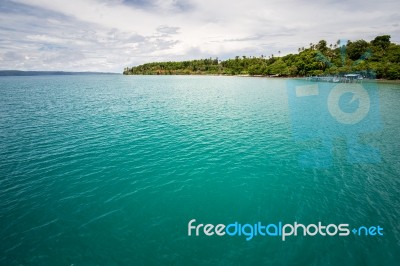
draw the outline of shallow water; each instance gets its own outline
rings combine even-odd
[[[400,233],[399,220],[400,208],[400,133],[400,84],[379,84],[378,88],[381,129],[362,136],[361,140],[379,149],[381,158],[379,163],[349,163],[346,159],[346,139],[340,136],[333,140],[333,164],[322,168],[308,168],[299,164],[299,156],[308,144],[294,139],[287,89],[288,80],[256,78],[186,76],[142,76],[99,75],[91,76],[1,77],[0,85],[0,265],[140,265],[144,264],[197,265],[262,264],[283,265],[394,265],[399,261]],[[351,226],[380,226],[384,228],[384,236],[288,237],[284,242],[278,237],[255,237],[248,242],[244,236],[188,236],[188,222],[194,218],[199,223],[279,223],[347,223]]]

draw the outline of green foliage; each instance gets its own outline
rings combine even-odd
[[[322,52],[322,53],[326,53],[327,49],[328,51],[327,42],[324,40],[320,40],[318,44],[316,45],[316,49]]]
[[[369,43],[363,40],[358,40],[354,42],[349,42],[349,44],[347,46],[347,53],[348,57],[352,60],[357,60],[361,58],[363,54],[367,52],[369,47]]]
[[[316,44],[310,43],[310,48],[305,49],[304,46],[298,49],[299,53],[286,55],[282,57],[274,57],[273,55],[268,58],[264,56],[256,57],[237,56],[233,59],[229,59],[222,61],[215,58],[177,62],[159,62],[149,63],[130,68],[125,68],[123,73],[127,75],[193,75],[197,74],[218,75],[248,75],[259,76],[263,75],[286,76],[335,75],[341,75],[346,73],[355,72],[368,76],[372,73],[376,73],[376,78],[396,79],[400,79],[400,45],[391,43],[389,35],[378,36],[370,42],[364,40],[350,41],[344,47],[339,47],[340,42],[335,44],[328,44],[325,40],[321,40]]]
[[[281,75],[286,76],[290,74],[290,71],[287,65],[282,59],[278,59],[267,68],[268,74],[277,75]]]
[[[391,63],[387,65],[386,74],[385,76],[389,79],[400,79],[400,66],[399,64]]]
[[[371,44],[377,47],[379,47],[384,50],[388,48],[390,44],[390,40],[391,36],[389,35],[383,35],[381,36],[377,36],[373,41],[372,39]]]

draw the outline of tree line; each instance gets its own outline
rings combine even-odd
[[[344,43],[338,40],[337,43],[328,45],[324,39],[315,44],[311,43],[308,48],[300,47],[297,54],[289,54],[281,57],[272,55],[256,57],[237,56],[233,59],[221,60],[214,58],[175,62],[158,62],[148,63],[134,67],[130,67],[125,68],[123,74],[128,75],[234,75],[269,76],[297,77],[331,75],[343,75],[347,73],[358,73],[370,78],[400,79],[400,45],[390,42],[391,35],[381,35],[369,42],[364,40],[348,41]]]

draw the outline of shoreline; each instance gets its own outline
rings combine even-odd
[[[197,76],[228,77],[234,77],[253,78],[257,78],[278,79],[305,79],[309,77],[293,76],[295,77],[285,76],[274,76],[254,75],[244,74],[236,75],[216,74],[187,74],[189,75],[183,74],[162,75],[142,74],[123,74],[123,76]],[[398,84],[400,83],[400,79],[393,80],[385,79],[363,79],[362,81],[368,82],[372,81],[380,83],[394,83]]]

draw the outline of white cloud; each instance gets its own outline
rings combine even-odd
[[[68,1],[56,0],[9,0],[5,3],[14,8],[0,8],[0,33],[2,37],[0,41],[0,68],[46,69],[116,71],[121,72],[124,67],[156,60],[177,60],[215,56],[222,58],[231,57],[235,55],[265,55],[281,53],[297,52],[297,48],[325,38],[330,44],[340,38],[359,39],[370,39],[379,34],[392,34],[392,41],[400,42],[399,14],[400,4],[396,1],[341,1],[327,0],[310,2],[306,1],[251,0],[234,2],[226,0],[217,1],[195,0],[188,1],[170,0],[155,0],[151,1],[137,0],[72,0]]]

